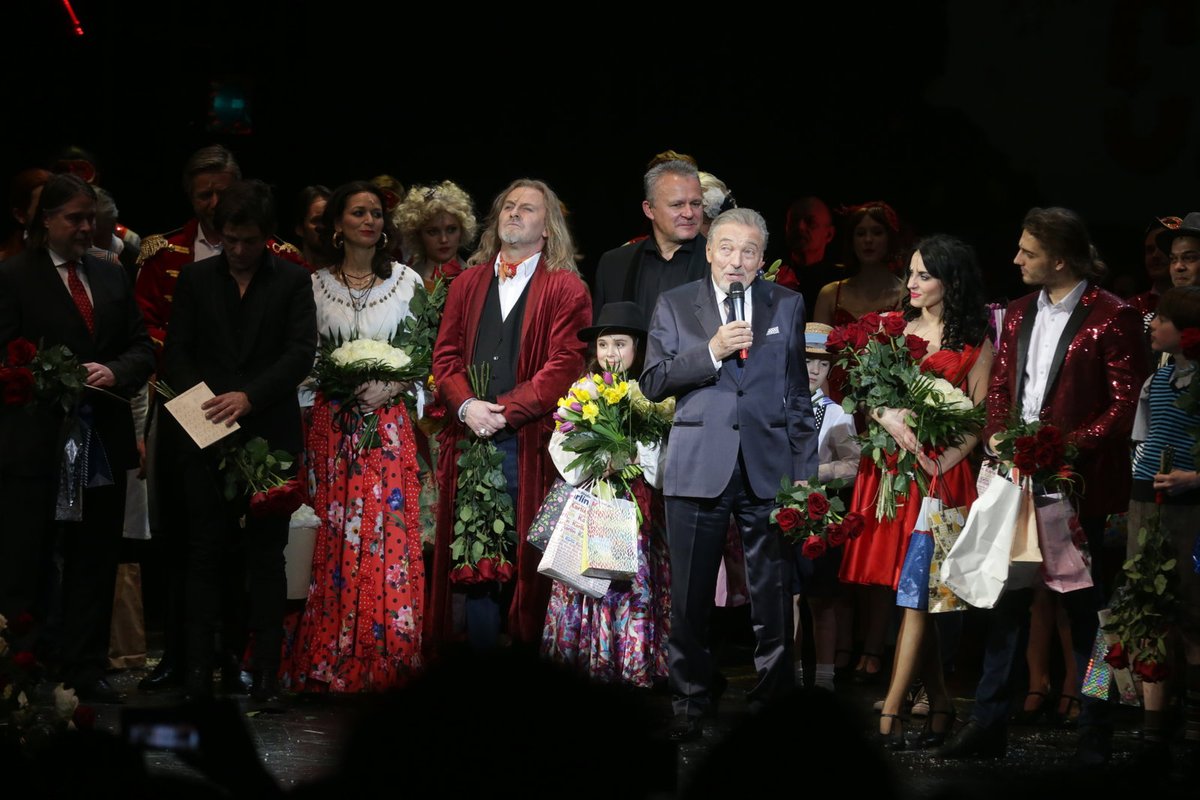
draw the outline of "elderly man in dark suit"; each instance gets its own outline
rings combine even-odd
[[[225,246],[221,254],[192,264],[180,274],[174,297],[172,319],[165,345],[165,377],[172,389],[182,392],[203,381],[216,395],[202,406],[213,424],[240,424],[239,437],[264,437],[272,449],[297,453],[302,447],[297,387],[310,372],[317,345],[316,312],[310,276],[304,268],[275,256],[267,247],[277,221],[271,191],[260,181],[244,181],[225,190],[217,206],[215,218]],[[190,696],[202,697],[212,692],[214,641],[221,608],[222,556],[229,547],[244,546],[250,590],[249,626],[255,637],[252,696],[261,701],[276,696],[286,592],[283,553],[288,534],[288,519],[245,516],[244,529],[238,522],[246,511],[245,501],[226,502],[214,446],[203,451],[181,436],[185,505],[189,522],[185,598],[187,626],[185,688]]]
[[[115,703],[120,697],[104,680],[118,552],[123,526],[126,471],[139,465],[129,397],[144,385],[154,366],[154,355],[124,269],[86,254],[95,228],[97,197],[92,187],[71,174],[53,176],[45,185],[29,231],[29,248],[0,267],[0,346],[22,337],[40,346],[66,345],[87,370],[87,386],[77,408],[78,417],[90,426],[100,447],[90,449],[90,487],[82,491],[82,520],[61,524],[62,592],[60,637],[49,649],[61,660],[61,677],[84,700]],[[22,408],[0,405],[0,503],[5,515],[0,527],[0,612],[10,618],[25,610],[44,620],[44,603],[53,584],[51,560],[64,416],[59,409],[46,407]]]
[[[744,545],[757,644],[755,659],[759,680],[748,696],[758,706],[792,689],[792,549],[767,522],[782,476],[798,484],[817,474],[817,441],[806,370],[804,304],[801,295],[768,282],[754,282],[767,243],[766,221],[751,209],[733,209],[716,217],[706,245],[712,275],[662,294],[651,323],[642,390],[654,401],[673,395],[678,399],[663,474],[672,569],[672,625],[669,646],[670,671],[676,719],[670,735],[680,741],[700,734],[702,718],[714,712],[714,665],[708,642],[710,612],[730,516],[734,517]],[[731,289],[736,282],[745,288],[745,312],[740,314]]]
[[[700,231],[704,216],[702,191],[697,170],[693,163],[681,160],[667,160],[650,168],[644,177],[643,211],[653,226],[649,237],[606,252],[601,257],[596,270],[593,295],[593,316],[597,316],[606,303],[622,301],[636,302],[647,317],[652,313],[659,295],[665,291],[706,276],[708,269],[705,253],[705,238]]]

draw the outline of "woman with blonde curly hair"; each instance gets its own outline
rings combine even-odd
[[[393,212],[393,220],[401,235],[405,252],[413,269],[421,275],[428,290],[432,288],[440,276],[451,280],[466,267],[459,257],[459,250],[468,248],[474,240],[477,228],[471,197],[452,181],[447,180],[433,186],[414,186]]]

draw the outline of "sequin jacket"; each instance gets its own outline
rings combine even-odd
[[[1076,466],[1084,481],[1080,512],[1086,517],[1126,511],[1131,481],[1129,438],[1135,415],[1139,390],[1148,373],[1139,312],[1112,294],[1090,283],[1069,320],[1054,356],[1040,418],[1061,428],[1081,449]],[[1028,348],[1036,315],[1038,291],[1009,303],[993,367],[987,401],[988,424],[984,432],[985,440],[1005,427],[1016,401],[1022,396]]]

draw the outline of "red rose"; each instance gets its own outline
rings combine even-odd
[[[1047,424],[1041,426],[1037,431],[1035,435],[1038,444],[1054,446],[1059,446],[1063,444],[1063,438],[1061,432],[1056,426]]]
[[[807,507],[809,518],[813,520],[820,520],[829,510],[829,503],[826,497],[822,494],[818,492],[813,492],[808,495],[807,502]]]
[[[32,669],[37,665],[37,660],[33,653],[28,651],[19,651],[12,658],[12,663],[19,668],[26,670]]]
[[[857,352],[866,347],[869,341],[869,333],[861,326],[856,325],[848,328],[846,334],[846,343]]]
[[[1155,683],[1164,680],[1169,675],[1169,669],[1165,664],[1150,660],[1137,660],[1134,665],[1134,672],[1142,677],[1144,682]]]
[[[881,327],[882,317],[878,312],[871,311],[864,315],[859,319],[859,323],[864,331],[869,334],[874,333]]]
[[[464,564],[451,571],[450,576],[451,583],[470,584],[478,583],[479,579],[477,571],[473,567]]]
[[[830,547],[837,547],[845,544],[849,537],[847,530],[843,524],[834,523],[827,526],[827,531],[828,543]]]
[[[257,492],[250,497],[249,511],[252,516],[260,518],[277,517],[290,517],[304,502],[304,491],[298,478],[293,477],[280,486],[272,487],[264,492]]]
[[[888,344],[892,341],[892,337],[888,335],[885,331],[880,330],[871,335],[871,339],[881,344]]]
[[[34,618],[29,612],[23,611],[18,614],[16,618],[8,623],[8,629],[16,636],[23,636],[29,632],[33,626]]]
[[[925,358],[927,354],[929,345],[928,341],[918,336],[911,334],[905,335],[905,346],[914,362],[918,362]]]
[[[480,580],[485,581],[489,581],[496,580],[496,574],[494,562],[491,558],[483,558],[478,561],[476,565]]]
[[[1039,469],[1056,470],[1061,463],[1060,453],[1056,447],[1039,443],[1034,449],[1035,459]]]
[[[884,332],[893,337],[899,336],[903,333],[907,323],[902,314],[896,313],[885,314],[882,318],[882,325]]]
[[[27,405],[33,398],[34,379],[31,371],[25,367],[10,368],[0,369],[0,381],[3,385],[3,403],[9,405]]]
[[[1108,663],[1113,669],[1125,669],[1130,665],[1121,643],[1117,642],[1110,646],[1109,650],[1104,657],[1104,661]]]
[[[516,571],[514,562],[505,561],[497,566],[496,571],[496,580],[502,583],[510,581],[515,577]]]
[[[826,350],[831,353],[839,353],[847,346],[847,342],[843,327],[839,327],[833,329],[829,334],[826,341]]]
[[[776,523],[782,531],[787,532],[793,530],[800,524],[802,519],[800,514],[795,508],[787,507],[783,507],[778,510],[776,514]]]
[[[1200,328],[1186,328],[1181,332],[1180,341],[1181,353],[1188,359],[1192,361],[1200,361]]]
[[[862,533],[865,527],[865,519],[862,514],[855,512],[849,512],[843,519],[841,526],[850,539],[855,539]]]
[[[34,358],[37,354],[37,346],[25,338],[18,338],[9,342],[7,346],[7,362],[10,367],[20,367],[28,365]]]
[[[72,716],[72,721],[77,730],[92,730],[95,725],[97,715],[95,710],[91,706],[83,705],[77,705]]]
[[[814,534],[809,536],[804,542],[802,546],[802,555],[807,558],[812,559],[816,559],[825,553],[827,548],[826,542],[819,536]]]

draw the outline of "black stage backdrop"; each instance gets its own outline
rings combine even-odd
[[[783,218],[790,199],[814,192],[836,205],[887,198],[918,233],[951,232],[976,243],[996,297],[1020,291],[1011,261],[1022,215],[1030,205],[1067,205],[1085,214],[1111,268],[1140,277],[1142,231],[1151,216],[1200,209],[1195,189],[1200,163],[1195,66],[1200,14],[1191,2],[980,0],[976,2],[791,4],[784,12],[739,3],[700,15],[699,6],[567,4],[490,7],[481,13],[462,3],[284,2],[167,2],[73,1],[85,35],[76,37],[63,0],[24,0],[4,7],[3,186],[18,169],[43,164],[66,144],[93,151],[124,222],[144,235],[178,226],[190,213],[178,182],[181,163],[197,147],[219,141],[234,150],[245,172],[277,187],[285,236],[295,220],[292,201],[300,187],[390,173],[407,185],[453,178],[471,192],[481,213],[507,181],[523,175],[547,180],[567,203],[587,275],[601,252],[645,231],[639,180],[649,157],[665,148],[688,152],[731,187],[741,205],[759,209],[772,226],[771,257],[781,253]],[[213,87],[247,101],[249,132],[212,130]]]

